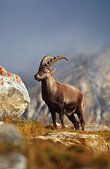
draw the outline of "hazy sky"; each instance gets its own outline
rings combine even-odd
[[[110,46],[110,0],[0,0],[0,65],[1,65],[10,72],[16,73],[19,72],[19,73],[28,71],[35,73],[38,67],[40,61],[42,57],[49,54],[53,56],[60,55],[64,55],[70,58],[73,57],[79,53],[83,53],[88,54],[96,52],[105,46]]]

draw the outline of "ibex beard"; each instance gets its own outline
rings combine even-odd
[[[55,70],[56,69],[50,69],[51,66],[56,62],[62,59],[68,60],[66,57],[62,56],[53,57],[51,56],[45,56],[41,61],[38,72],[34,76],[36,80],[41,81],[42,89],[42,98],[47,105],[51,113],[53,122],[54,128],[57,128],[56,123],[56,113],[59,113],[59,117],[63,128],[65,127],[64,122],[64,113],[73,124],[75,128],[75,129],[79,129],[79,123],[77,119],[75,118],[74,114],[77,114],[78,117],[83,131],[84,129],[85,123],[83,117],[83,109],[84,107],[83,96],[80,90],[74,86],[73,86],[55,81],[52,74]],[[49,59],[51,59],[47,62],[45,62]]]

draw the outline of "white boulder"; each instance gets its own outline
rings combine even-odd
[[[27,107],[30,102],[30,98],[27,90],[23,82],[19,76],[14,74],[12,74],[8,72],[2,67],[0,65],[0,118],[2,118],[8,116],[14,117],[18,117],[23,114],[23,113]]]

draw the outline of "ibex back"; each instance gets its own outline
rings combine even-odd
[[[83,117],[83,110],[84,106],[83,101],[83,96],[80,90],[74,86],[73,86],[55,81],[52,74],[55,70],[56,69],[52,69],[51,71],[50,67],[56,62],[62,59],[69,60],[65,57],[61,56],[53,57],[49,56],[45,56],[42,60],[40,64],[38,72],[34,75],[35,79],[42,82],[42,98],[48,106],[49,109],[51,113],[54,127],[54,128],[58,127],[56,125],[56,113],[59,113],[59,117],[63,128],[65,127],[63,117],[64,119],[64,113],[68,118],[74,125],[75,129],[79,129],[79,123],[76,119],[74,115],[75,112],[78,115],[81,125],[83,131],[85,123]],[[50,59],[47,63],[45,62],[49,59]]]

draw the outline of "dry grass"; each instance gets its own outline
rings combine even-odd
[[[15,120],[13,121],[9,119],[5,119],[5,122],[14,124],[17,127],[24,137],[25,141],[26,141],[25,146],[20,147],[16,147],[17,151],[20,151],[27,157],[28,161],[28,165],[27,169],[62,169],[60,168],[67,169],[79,169],[83,168],[98,169],[110,169],[110,155],[109,153],[101,154],[96,154],[85,148],[87,147],[83,146],[73,146],[69,148],[67,148],[63,145],[59,143],[53,143],[50,141],[46,141],[45,143],[40,141],[36,141],[35,136],[38,135],[43,135],[49,131],[53,131],[51,126],[43,127],[41,124],[34,120]],[[102,131],[83,132],[85,131],[77,131],[78,133],[93,134],[97,134],[102,136],[106,141],[110,143],[110,131],[106,130],[107,131],[100,130]],[[3,144],[4,145],[0,145],[0,152],[6,151],[15,148],[13,145],[9,145],[9,149],[8,146]],[[71,129],[67,129],[61,130],[63,129],[58,129],[53,132],[60,131],[76,132],[75,130]]]

